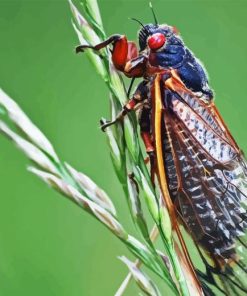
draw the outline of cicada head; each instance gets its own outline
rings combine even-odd
[[[163,47],[166,43],[168,39],[175,38],[179,38],[177,29],[175,27],[164,24],[165,25],[145,24],[147,25],[143,25],[138,34],[140,51],[142,51],[148,48],[151,50],[158,50]]]

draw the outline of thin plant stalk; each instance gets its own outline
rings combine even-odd
[[[131,272],[129,272],[118,289],[114,296],[122,296],[130,282],[133,276]],[[150,233],[150,238],[152,242],[155,242],[159,235],[159,232],[157,227],[155,224],[152,229]],[[136,267],[140,267],[142,263],[141,262],[138,258],[134,263]]]

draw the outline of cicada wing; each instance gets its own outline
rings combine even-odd
[[[188,226],[190,231],[201,244],[211,253],[224,255],[228,248],[233,246],[233,239],[239,235],[243,234],[246,224],[244,220],[246,213],[241,202],[245,200],[246,196],[234,183],[237,183],[238,177],[233,175],[233,170],[231,166],[218,163],[198,144],[182,122],[168,112],[167,111],[164,118],[169,138],[164,139],[166,147],[170,147],[170,154],[166,151],[165,156],[165,160],[170,189],[175,203],[176,199],[183,218]]]
[[[189,91],[182,85],[177,84],[169,91],[169,98],[164,113],[164,126],[163,147],[165,164],[170,192],[187,229],[197,243],[213,257],[219,259],[220,264],[225,266],[232,261],[240,262],[237,256],[236,241],[243,236],[247,227],[247,214],[245,206],[247,196],[246,183],[247,185],[246,163],[237,145],[215,107],[211,102],[197,96]]]

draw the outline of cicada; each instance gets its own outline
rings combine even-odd
[[[154,24],[143,24],[137,20],[141,27],[138,34],[139,44],[139,50],[135,43],[127,40],[126,36],[116,34],[96,46],[78,46],[75,51],[79,52],[89,48],[99,51],[107,46],[111,46],[112,62],[116,69],[129,78],[141,78],[141,81],[116,119],[106,123],[102,126],[103,130],[121,119],[138,106],[140,130],[143,141],[150,159],[152,179],[157,178],[168,209],[173,219],[174,227],[180,237],[178,222],[183,225],[194,241],[201,255],[206,267],[206,273],[198,272],[200,279],[215,285],[223,293],[238,295],[243,292],[247,294],[247,284],[240,280],[234,271],[236,266],[246,274],[246,267],[243,260],[237,253],[237,248],[239,244],[246,249],[246,244],[243,238],[247,225],[247,213],[245,207],[247,192],[247,167],[243,154],[223,120],[214,102],[214,91],[210,88],[207,72],[200,61],[185,44],[177,29],[167,24],[158,24],[156,18]],[[223,280],[220,287],[215,279],[216,274]],[[211,259],[210,263],[206,257]]]

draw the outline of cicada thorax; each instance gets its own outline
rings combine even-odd
[[[171,31],[168,26],[154,28],[148,30],[152,33],[144,38],[141,34],[141,44],[143,44],[146,39],[146,46],[143,52],[148,57],[146,71],[147,75],[155,75],[152,68],[155,68],[157,74],[161,70],[176,70],[181,81],[185,84],[188,89],[194,92],[200,92],[212,98],[213,94],[212,90],[208,87],[208,79],[206,71],[202,64],[185,45],[181,37]]]

